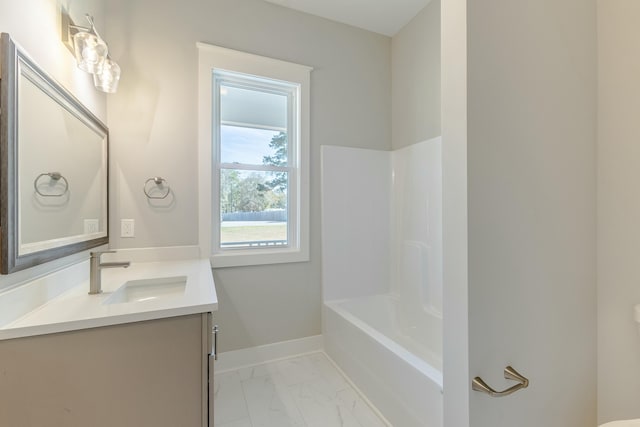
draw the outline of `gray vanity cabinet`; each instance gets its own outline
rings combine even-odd
[[[212,363],[211,312],[154,320],[0,341],[0,426],[25,427],[196,427],[213,425],[213,414],[209,410],[209,389],[212,393]]]

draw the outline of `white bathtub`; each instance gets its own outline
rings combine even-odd
[[[414,307],[406,307],[391,295],[376,295],[367,297],[325,302],[323,313],[323,331],[326,352],[395,427],[442,427],[442,321],[440,317]]]

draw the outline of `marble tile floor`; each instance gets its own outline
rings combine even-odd
[[[216,427],[373,427],[388,427],[386,423],[382,421],[346,380],[322,352],[251,366],[214,375],[215,397],[214,423]]]

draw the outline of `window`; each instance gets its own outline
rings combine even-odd
[[[289,236],[295,236],[297,212],[296,191],[287,191],[297,188],[297,114],[296,116],[299,85],[224,71],[214,71],[213,118],[215,173],[214,186],[215,201],[214,210],[220,213],[218,223],[214,225],[214,243],[219,251],[256,248],[289,247]]]
[[[308,249],[308,172],[309,140],[308,133],[310,68],[304,66],[198,43],[200,68],[199,93],[199,125],[200,209],[201,249],[209,252],[214,267],[305,261],[309,260]]]

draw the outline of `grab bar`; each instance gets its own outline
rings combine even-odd
[[[34,189],[37,194],[43,197],[62,197],[68,192],[69,186],[67,179],[59,172],[50,172],[46,173],[42,173],[35,178],[34,183]],[[38,182],[42,176],[49,176],[51,180],[56,182],[62,180],[64,184],[64,189],[61,193],[47,194],[41,192],[38,187]]]
[[[498,392],[488,385],[479,377],[475,377],[472,382],[472,390],[488,394],[492,397],[502,397],[510,395],[523,388],[527,388],[529,384],[529,380],[518,372],[511,366],[507,366],[504,370],[504,378],[507,379],[517,381],[517,384],[503,391]]]

